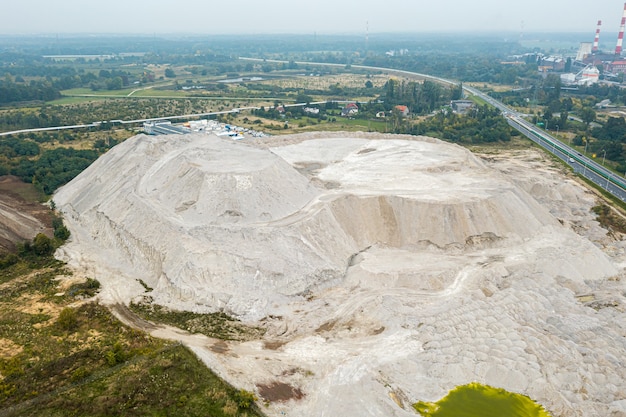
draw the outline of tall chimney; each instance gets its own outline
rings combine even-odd
[[[597,28],[594,41],[593,46],[592,52],[594,53],[598,52],[599,48],[599,40],[601,24],[602,24],[601,20],[598,20],[597,24]]]
[[[621,55],[622,51],[622,46],[624,34],[624,32],[626,24],[626,2],[624,5],[624,9],[623,16],[621,22],[620,29],[618,37],[617,44],[615,52],[615,55]]]

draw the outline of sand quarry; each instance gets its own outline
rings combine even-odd
[[[199,312],[222,310],[268,330],[261,341],[223,342],[161,326],[149,328],[153,335],[182,340],[212,369],[237,387],[248,389],[269,402],[262,410],[270,416],[415,416],[411,402],[438,400],[456,386],[475,381],[531,396],[555,416],[625,416],[626,412],[625,246],[620,237],[601,229],[590,210],[598,198],[561,168],[554,167],[540,151],[531,149],[480,157],[460,147],[429,138],[358,133],[313,133],[244,143],[202,134],[173,137],[136,136],[115,147],[57,193],[54,198],[73,236],[57,255],[102,283],[101,301],[115,306],[146,296],[146,283],[156,304]]]

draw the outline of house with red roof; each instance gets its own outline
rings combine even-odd
[[[403,105],[398,105],[393,108],[399,111],[403,117],[405,117],[409,115],[410,111],[408,107]]]
[[[358,104],[354,103],[349,103],[342,109],[341,116],[345,117],[349,117],[357,114],[359,110]]]

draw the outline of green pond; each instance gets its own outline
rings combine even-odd
[[[475,383],[472,383],[454,388],[447,396],[435,403],[419,402],[412,406],[424,417],[550,417],[549,413],[545,411],[543,407],[533,401],[528,397],[523,395],[509,392],[505,390]]]

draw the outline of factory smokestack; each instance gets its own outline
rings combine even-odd
[[[600,29],[602,23],[600,19],[597,23],[597,28],[594,41],[593,46],[592,52],[594,53],[598,52],[599,47],[599,43]]]
[[[623,42],[624,32],[626,24],[626,2],[624,5],[624,11],[623,16],[621,22],[620,29],[618,37],[617,44],[615,52],[615,55],[621,55],[622,51],[622,44]]]

